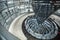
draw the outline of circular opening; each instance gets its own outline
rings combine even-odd
[[[37,19],[34,17],[30,16],[26,18],[24,22],[24,25],[27,32],[34,37],[40,39],[50,39],[54,38],[57,34],[58,30],[56,23],[53,21],[51,20],[53,19],[48,19],[44,22],[42,24],[38,24]]]

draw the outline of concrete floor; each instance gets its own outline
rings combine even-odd
[[[11,24],[9,30],[10,34],[11,33],[17,37],[22,40],[27,40],[27,39],[22,30],[22,24],[25,18],[31,15],[34,15],[34,13],[30,13],[32,14],[23,14],[21,15],[15,19],[14,20]]]
[[[35,39],[30,36],[29,37],[31,38],[26,39],[28,38],[24,35],[22,28],[22,24],[25,18],[31,15],[34,15],[34,13],[29,13],[31,14],[23,14],[19,16],[15,19],[13,21],[10,26],[9,31],[11,33],[17,37],[22,40],[29,40],[27,39],[31,40],[38,40],[36,39]],[[60,25],[60,18],[59,17],[55,15],[51,15],[50,17],[55,21],[56,21],[56,22],[60,27],[59,23]]]

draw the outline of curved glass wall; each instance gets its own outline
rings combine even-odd
[[[34,12],[32,10],[32,6],[30,4],[28,0],[1,0],[0,3],[0,10],[1,8],[0,13],[0,21],[3,26],[4,24],[4,28],[5,26],[8,30],[9,26],[14,19],[18,16],[24,13],[29,12]]]

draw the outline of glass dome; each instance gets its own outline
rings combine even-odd
[[[32,40],[32,39],[35,40],[36,39],[36,40],[40,40],[40,39],[52,39],[52,38],[55,38],[57,35],[58,34],[58,27],[57,27],[57,23],[60,26],[60,23],[59,22],[60,22],[60,19],[59,18],[60,15],[59,15],[59,11],[60,9],[57,10],[57,11],[54,11],[54,14],[51,15],[51,16],[49,16],[47,20],[44,21],[42,25],[40,24],[38,25],[39,20],[38,22],[36,20],[37,17],[35,18],[35,16],[32,15],[35,15],[35,12],[33,8],[32,3],[33,1],[32,0],[0,0],[0,23],[1,23],[2,27],[0,28],[1,31],[0,31],[1,32],[0,34],[1,34],[2,38],[3,38],[3,40],[7,40],[7,39],[9,40],[16,40],[17,39],[17,40]],[[46,16],[47,15],[48,16],[47,14],[46,15],[45,14],[41,14],[43,17],[44,15]],[[59,8],[60,6],[56,6],[57,7],[56,9]],[[51,34],[53,35],[51,36]],[[7,37],[6,35],[8,35]],[[1,29],[4,29],[4,30]],[[42,26],[44,26],[42,27]],[[44,29],[42,30],[42,29]],[[45,30],[45,29],[47,29]],[[5,32],[4,31],[5,30]],[[10,36],[10,35],[12,35]],[[10,37],[12,37],[10,38]],[[41,1],[42,2],[42,1]],[[58,1],[57,1],[58,2]],[[41,4],[42,5],[42,4]],[[36,7],[37,8],[37,7]],[[41,11],[41,10],[40,10]],[[43,13],[44,13],[44,12]],[[59,16],[58,15],[59,15]],[[38,18],[39,19],[39,18]],[[58,19],[58,20],[57,19]],[[31,28],[30,27],[31,27]],[[43,36],[44,36],[44,37]],[[1,38],[1,37],[0,37]],[[9,39],[8,39],[9,38]],[[24,38],[24,39],[23,39]]]

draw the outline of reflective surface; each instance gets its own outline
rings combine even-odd
[[[38,24],[37,19],[31,16],[29,17],[27,17],[25,21],[25,25],[26,29],[28,32],[30,34],[35,37],[39,39],[50,39],[54,38],[57,34],[58,33],[58,29],[56,23],[51,19],[46,20],[46,21],[41,24]]]

